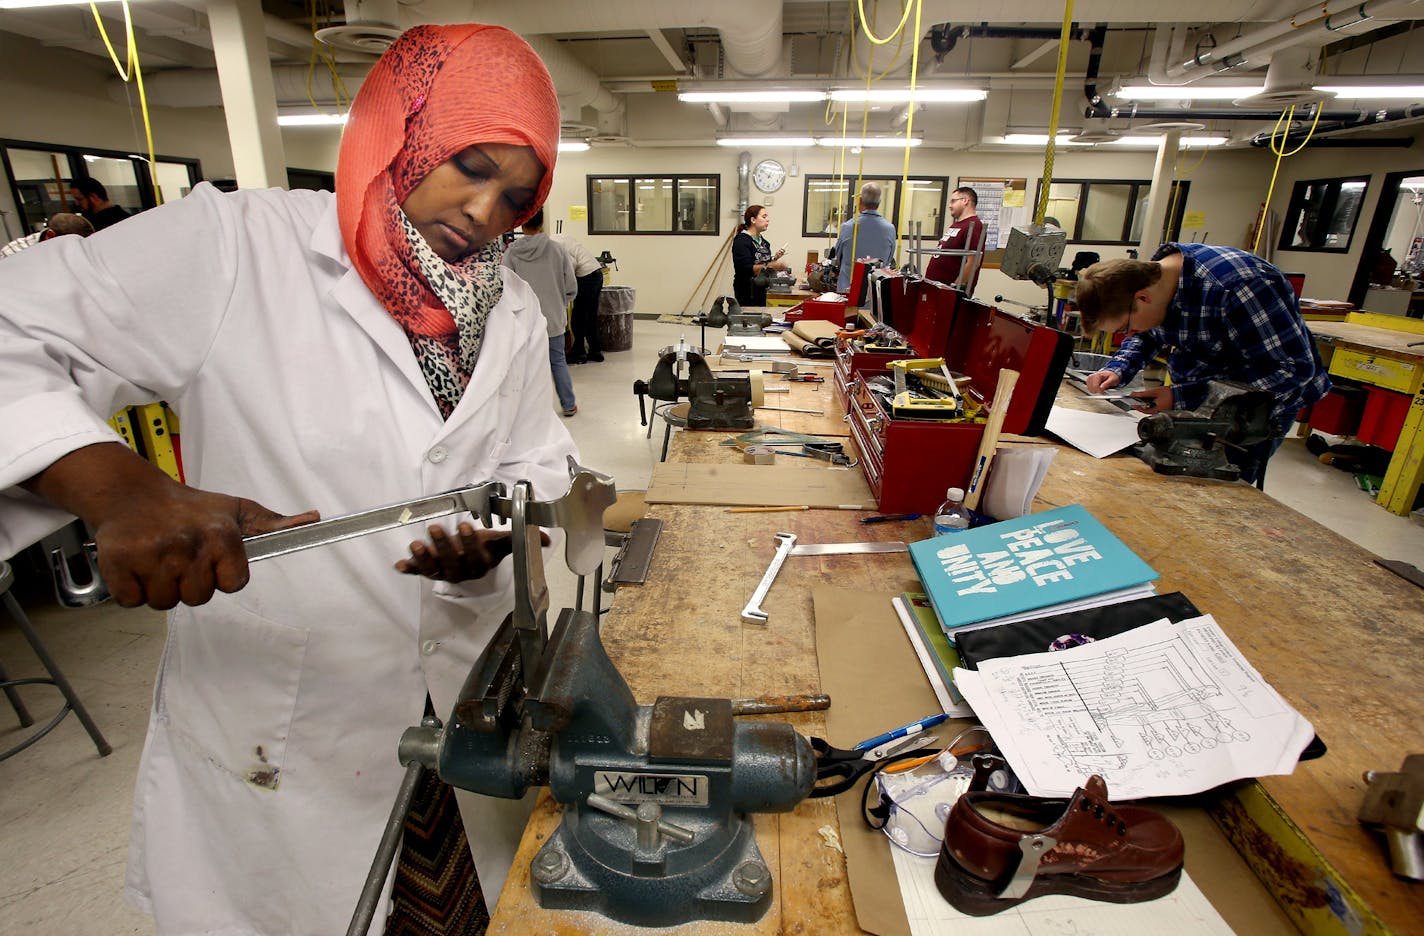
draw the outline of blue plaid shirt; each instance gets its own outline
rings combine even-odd
[[[1128,338],[1106,366],[1126,382],[1159,353],[1168,348],[1166,359],[1174,390],[1174,409],[1195,409],[1205,401],[1209,379],[1229,380],[1272,392],[1278,399],[1272,416],[1286,429],[1299,409],[1320,400],[1331,386],[1314,342],[1299,313],[1299,302],[1283,272],[1255,255],[1233,247],[1164,243],[1152,259],[1156,261],[1173,252],[1182,254],[1182,271],[1177,289],[1161,325]]]

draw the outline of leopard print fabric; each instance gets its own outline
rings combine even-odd
[[[407,335],[427,383],[444,417],[449,418],[468,384],[476,363],[490,312],[502,296],[502,279],[499,271],[503,248],[502,239],[497,239],[456,264],[448,264],[436,254],[403,212],[398,211],[407,242],[426,282],[452,316],[457,330],[453,335],[427,336],[407,330]]]

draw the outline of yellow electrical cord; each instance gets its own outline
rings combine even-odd
[[[1057,67],[1048,137],[1045,153],[1045,159],[1041,191],[1034,219],[1035,225],[1042,225],[1046,214],[1051,188],[1052,172],[1056,150],[1056,141],[1065,76],[1072,21],[1073,0],[1066,0],[1064,17],[1061,29],[1058,53]]]
[[[334,51],[320,42],[316,35],[318,27],[318,13],[317,0],[311,0],[309,6],[312,37],[312,49],[307,72],[307,91],[309,101],[317,113],[326,113],[315,98],[313,88],[314,73],[319,58],[326,65],[332,76],[337,112],[342,113],[349,108],[351,96],[345,88],[335,60]]]
[[[151,123],[141,69],[138,50],[134,35],[131,14],[128,0],[123,0],[122,5],[125,23],[126,59],[121,66],[96,4],[90,3],[91,10],[101,37],[120,78],[126,83],[133,79],[137,86],[148,151],[148,169],[156,203],[162,205],[163,198],[156,171],[156,160]]]
[[[1295,108],[1294,104],[1286,109],[1276,123],[1270,138],[1270,148],[1277,156],[1266,198],[1262,206],[1251,251],[1256,254],[1266,223],[1267,215],[1281,164],[1285,158],[1299,153],[1309,142],[1316,128],[1324,105],[1318,103],[1314,119],[1306,136],[1299,146],[1288,152],[1281,148],[1289,134],[1290,122]],[[1279,144],[1276,137],[1284,123],[1285,133],[1281,135]]]

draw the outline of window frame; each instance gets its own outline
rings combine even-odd
[[[147,158],[125,151],[0,137],[0,163],[3,167],[12,198],[19,216],[18,222],[22,227],[26,225],[25,206],[9,155],[11,149],[39,151],[66,155],[68,162],[68,171],[71,182],[89,175],[85,166],[84,155],[129,161],[133,167],[143,211],[155,207],[158,203],[151,175],[148,170]],[[156,162],[183,165],[188,169],[190,188],[203,180],[200,160],[194,158],[155,154]]]
[[[1297,180],[1293,185],[1290,199],[1285,212],[1277,246],[1278,250],[1312,253],[1348,254],[1356,231],[1363,215],[1372,175],[1361,175]],[[1326,185],[1326,195],[1321,204],[1320,219],[1315,227],[1317,233],[1329,224],[1336,210],[1344,183],[1362,182],[1358,207],[1350,223],[1344,246],[1333,247],[1327,246],[1294,245],[1290,243],[1298,229],[1301,215],[1305,207],[1305,198],[1310,186]]]
[[[1132,238],[1132,224],[1141,191],[1151,187],[1151,180],[1102,178],[1050,178],[1050,184],[1079,184],[1078,209],[1071,229],[1068,240],[1072,244],[1111,246],[1129,246],[1139,244],[1140,238]],[[1089,195],[1094,184],[1102,186],[1129,186],[1128,209],[1121,225],[1121,240],[1085,239],[1072,233],[1082,234]],[[1165,221],[1166,229],[1163,233],[1163,242],[1176,242],[1179,237],[1190,193],[1190,180],[1176,180],[1171,185],[1182,192],[1182,197],[1176,201],[1176,209]],[[1041,176],[1036,183],[1032,216],[1036,218],[1039,201],[1043,197],[1044,185]]]
[[[846,187],[844,204],[854,206],[860,186],[867,182],[895,183],[895,200],[890,213],[885,212],[883,203],[881,212],[900,232],[901,188],[901,177],[886,175],[845,175],[840,177]],[[809,230],[809,209],[811,198],[811,186],[813,182],[834,182],[839,176],[832,174],[808,174],[803,177],[803,210],[801,232],[802,238],[819,238],[839,236],[839,224],[834,232]],[[945,223],[948,197],[953,188],[949,176],[914,173],[914,179],[940,184],[940,196],[936,216],[941,219],[941,228]],[[925,232],[926,239],[938,240],[941,231]],[[840,224],[850,219],[842,218]]]
[[[586,174],[586,204],[588,208],[587,235],[595,236],[720,236],[721,200],[722,177],[720,172],[702,172],[664,173],[660,172],[639,174],[623,173]],[[628,183],[631,193],[636,193],[638,183],[643,180],[673,180],[672,201],[674,230],[637,230],[636,225],[636,211],[630,206],[627,230],[598,227],[593,193],[595,180]],[[677,230],[678,216],[676,208],[682,183],[692,180],[713,182],[713,224],[711,230]]]

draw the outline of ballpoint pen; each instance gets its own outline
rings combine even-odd
[[[868,739],[856,745],[854,749],[860,751],[872,749],[893,740],[918,733],[943,722],[948,719],[948,715],[944,713],[938,713]]]
[[[907,521],[921,518],[924,515],[917,513],[904,513],[900,514],[878,515],[861,518],[860,523],[877,523],[895,521]]]

